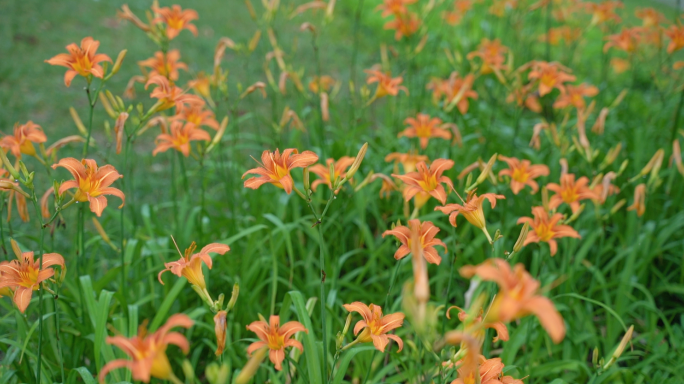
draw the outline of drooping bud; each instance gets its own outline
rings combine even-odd
[[[227,312],[225,311],[219,311],[214,317],[215,329],[215,333],[217,341],[217,348],[214,355],[218,356],[222,355],[224,351],[226,339],[226,332],[227,324],[226,320]]]
[[[634,327],[632,324],[624,336],[616,349],[607,363],[603,367],[604,370],[607,369],[614,364],[624,351],[628,343],[631,339],[634,331]]]

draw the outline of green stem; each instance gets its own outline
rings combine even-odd
[[[670,140],[671,142],[675,140],[679,124],[679,121],[681,113],[682,108],[684,105],[684,90],[682,90],[680,94],[679,102],[675,111],[674,120],[672,128],[671,136]]]
[[[103,79],[92,97],[91,98],[90,84],[90,80],[89,82],[86,91],[88,97],[89,105],[89,122],[86,140],[84,145],[82,154],[82,158],[85,159],[88,153],[88,149],[92,133],[93,119],[94,108],[97,102],[98,97],[104,83]]]
[[[55,313],[54,320],[55,318],[56,338],[59,356],[60,369],[61,377],[61,382],[65,384],[65,375],[63,354],[62,351],[60,334],[61,336],[60,326],[59,303],[58,304],[59,296],[59,286],[55,289],[54,303],[55,309]]]
[[[320,125],[319,124],[320,148],[322,152],[323,158],[325,158],[324,146],[325,140],[324,125],[323,116],[320,104],[320,99],[322,91],[321,86],[321,64],[319,54],[319,50],[317,42],[317,33],[313,31],[312,44],[314,53],[314,57],[316,62],[316,68],[318,80],[318,89],[319,105],[315,108],[318,112]]]
[[[121,287],[123,296],[125,301],[127,298],[127,291],[128,285],[126,281],[125,251],[125,211],[127,207],[123,206],[120,212],[120,246],[121,276]],[[132,144],[132,142],[129,135],[127,139],[126,145],[124,149],[124,162],[122,171],[127,172],[128,167],[128,163],[129,149]],[[126,185],[125,178],[121,179],[122,190],[125,190]]]
[[[180,168],[182,176],[183,184],[185,192],[185,196],[187,196],[189,192],[189,187],[187,175],[184,162],[184,158],[181,152],[177,152],[179,160]]]
[[[41,382],[42,350],[43,328],[43,319],[44,313],[43,298],[43,294],[42,289],[39,293],[39,322],[38,341],[38,345],[37,376],[37,383],[40,384]],[[39,246],[39,262],[40,270],[42,270],[43,262],[43,250],[44,236],[45,230],[41,224],[41,230]],[[37,201],[35,197],[35,191],[34,194],[34,206],[38,215],[40,215],[40,210],[37,205]]]
[[[372,372],[372,367],[373,361],[378,351],[377,350],[374,350],[372,358],[370,360],[369,366],[362,384],[366,384],[367,381],[370,375],[371,370]]]
[[[392,276],[390,286],[387,293],[384,305],[385,311],[388,311],[387,307],[389,304],[389,300],[391,293],[392,290],[395,283],[398,272],[401,263],[400,259],[398,262],[397,260]]]
[[[318,224],[318,230],[320,243],[319,246],[319,260],[321,271],[320,297],[321,305],[321,325],[323,348],[323,374],[328,375],[327,366],[327,344],[326,321],[326,314],[325,281],[326,276],[325,269],[325,263],[323,246],[324,240],[322,230],[322,224]]]
[[[6,248],[4,230],[4,222],[0,221],[0,237],[2,242],[1,244],[3,253],[5,254],[5,257],[8,261],[9,257],[9,256]],[[0,220],[1,220],[2,217],[2,213],[5,207],[6,203],[4,196],[3,195],[1,203],[0,204]]]
[[[201,190],[200,197],[200,211],[198,217],[198,225],[199,239],[203,244],[203,217],[205,210],[205,198],[206,182],[207,174],[203,167],[204,163],[205,153],[202,153],[199,159],[199,167],[201,174],[200,186]]]

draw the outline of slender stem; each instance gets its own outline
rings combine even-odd
[[[372,358],[370,360],[369,366],[362,384],[366,384],[367,381],[370,375],[371,370],[372,372],[372,367],[373,361],[378,351],[377,350],[374,350]]]
[[[127,298],[128,285],[126,281],[127,273],[126,275],[125,256],[125,212],[126,208],[125,206],[121,208],[120,215],[120,246],[121,278],[121,287],[123,296],[126,301]],[[127,173],[128,165],[129,149],[132,143],[130,136],[127,139],[126,145],[124,149],[124,163],[122,171]],[[126,184],[125,177],[121,179],[122,190],[125,190]]]
[[[55,313],[54,320],[55,318],[56,338],[59,356],[60,369],[61,377],[61,382],[65,384],[65,375],[63,354],[62,351],[60,334],[61,336],[60,327],[60,323],[59,304],[58,302],[59,298],[59,286],[56,287],[54,299]]]
[[[198,217],[198,224],[199,240],[203,242],[203,217],[205,210],[205,196],[207,172],[203,169],[205,154],[203,151],[199,159],[199,166],[201,174],[200,186],[201,190],[200,199],[201,204],[200,205],[200,211]]]
[[[187,175],[184,162],[184,158],[181,152],[178,152],[178,155],[180,166],[185,194],[187,196],[189,191],[189,187]]]
[[[316,62],[316,67],[318,82],[318,89],[319,105],[317,109],[319,113],[319,120],[320,124],[319,126],[320,148],[322,152],[323,158],[325,158],[324,148],[325,148],[324,142],[325,142],[324,124],[322,111],[320,105],[320,99],[322,91],[321,86],[321,64],[319,54],[319,50],[317,40],[317,32],[313,32],[312,43],[314,53],[314,57]]]
[[[674,120],[672,128],[671,136],[670,141],[674,141],[675,140],[679,124],[679,121],[681,113],[682,108],[684,104],[684,90],[682,90],[677,107],[675,111]]]
[[[387,293],[384,305],[385,311],[388,311],[387,307],[389,303],[389,299],[397,276],[399,267],[400,267],[401,261],[397,261],[392,276],[390,286]]]
[[[40,384],[41,382],[42,350],[43,328],[43,318],[44,314],[43,297],[43,293],[41,289],[39,292],[39,323],[38,346],[37,377],[37,383]],[[43,263],[43,259],[44,251],[43,253],[44,237],[45,229],[41,226],[41,230],[39,246],[39,262],[40,270],[42,270]],[[37,205],[37,201],[35,197],[35,191],[33,192],[34,198],[34,206],[38,215],[40,215],[40,211]]]
[[[324,369],[323,371],[324,375],[328,375],[327,366],[327,344],[326,321],[326,313],[325,280],[326,276],[325,269],[325,261],[323,247],[324,242],[322,230],[322,224],[318,224],[318,230],[320,243],[319,246],[319,260],[321,271],[320,297],[321,305],[321,324],[323,348],[323,365]]]
[[[552,8],[552,0],[549,0],[547,4],[546,11],[546,47],[545,54],[546,60],[547,62],[551,61],[551,46],[549,36],[549,32],[551,28],[552,20],[551,16]]]
[[[450,267],[450,271],[449,278],[447,286],[447,291],[444,300],[444,306],[445,310],[446,310],[448,303],[450,293],[451,285],[452,279],[453,281],[454,266],[456,262],[456,254],[454,249],[454,256]],[[442,324],[442,332],[440,333],[444,334],[445,333],[446,325],[446,316],[444,316]],[[456,240],[454,239],[454,247],[456,244]],[[455,229],[454,231],[454,236],[455,238]]]
[[[2,242],[1,244],[3,253],[4,253],[6,258],[7,260],[9,256],[6,247],[5,243],[4,226],[2,221],[0,221],[0,237]],[[2,216],[2,211],[4,210],[6,203],[6,201],[3,194],[2,199],[0,203],[0,219]]]

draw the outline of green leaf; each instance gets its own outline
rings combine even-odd
[[[320,357],[317,352],[316,339],[315,334],[310,317],[307,311],[305,302],[301,292],[297,291],[288,292],[292,299],[299,320],[304,326],[308,330],[308,334],[304,334],[304,348],[307,364],[308,376],[311,383],[323,383],[323,378],[322,369],[320,361]]]
[[[375,349],[373,346],[363,346],[361,347],[353,348],[343,354],[342,358],[340,360],[339,367],[334,377],[333,384],[339,384],[343,383],[348,367],[354,357],[359,353],[367,351],[371,351]]]
[[[157,312],[149,328],[149,332],[154,332],[162,323],[166,318],[171,307],[176,300],[178,296],[188,281],[184,278],[183,278],[176,281],[170,292],[167,294]]]

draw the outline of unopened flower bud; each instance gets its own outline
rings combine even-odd
[[[187,382],[191,382],[191,384],[194,380],[194,369],[192,364],[189,360],[185,359],[184,359],[181,367]]]
[[[222,121],[215,135],[210,144],[207,148],[206,153],[209,153],[213,148],[217,146],[220,142],[226,130],[229,120],[228,116],[226,116]]]
[[[261,348],[253,353],[251,357],[243,368],[237,376],[234,382],[237,384],[246,384],[250,382],[252,378],[256,373],[261,363],[264,359],[267,353],[268,348]],[[289,362],[286,363],[289,364]]]
[[[215,333],[217,341],[217,348],[214,355],[218,356],[222,355],[224,351],[226,339],[226,333],[227,323],[226,319],[227,313],[226,311],[219,311],[214,317],[215,329]]]
[[[530,226],[529,222],[525,222],[517,240],[513,248],[513,252],[511,255],[518,252],[523,248],[525,240],[526,240],[528,235]]]
[[[310,172],[308,167],[305,167],[303,173],[303,180],[304,190],[307,194],[310,189]]]
[[[596,367],[598,362],[598,354],[599,352],[598,347],[595,347],[592,353],[592,365]]]
[[[613,365],[622,354],[628,343],[631,339],[634,331],[634,327],[632,324],[624,336],[616,349],[613,353],[610,359],[603,367],[604,370],[608,368]]]
[[[663,160],[664,156],[664,149],[659,149],[650,160],[644,168],[640,171],[639,176],[645,176],[651,172],[655,169],[659,170]]]
[[[358,170],[364,158],[368,148],[368,143],[364,143],[364,144],[359,151],[354,161],[347,172],[345,178],[345,180],[351,179]]]
[[[110,76],[116,74],[120,69],[123,61],[126,55],[127,51],[125,48],[124,50],[120,51],[120,52],[113,66],[111,71]]]
[[[232,309],[235,305],[239,295],[239,284],[235,283],[232,291],[231,298],[228,303],[226,309],[228,311]]]
[[[542,205],[546,211],[549,211],[549,199],[548,190],[545,186],[541,188],[542,201]]]

